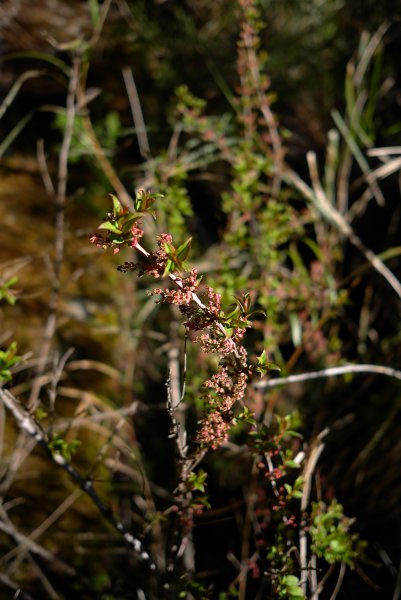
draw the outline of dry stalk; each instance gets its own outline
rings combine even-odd
[[[329,434],[329,429],[325,428],[317,437],[316,442],[304,466],[303,472],[302,476],[304,480],[301,502],[301,513],[303,516],[306,512],[309,502],[312,484],[312,479],[315,472],[316,466],[325,445],[322,440]],[[301,586],[305,594],[307,590],[307,583],[310,578],[310,568],[308,564],[308,558],[307,535],[305,529],[301,526],[299,533],[300,558],[301,580]]]
[[[130,67],[125,67],[122,71],[123,76],[128,96],[130,106],[134,122],[140,153],[145,160],[149,158],[151,154],[145,123],[141,107],[140,101],[132,71]]]
[[[66,123],[59,156],[56,192],[55,199],[56,213],[53,272],[52,279],[52,291],[49,303],[49,313],[45,327],[44,336],[39,355],[39,361],[28,404],[29,410],[34,410],[37,406],[41,387],[40,378],[43,374],[49,354],[57,323],[57,308],[61,286],[61,271],[64,259],[65,217],[65,208],[68,171],[68,161],[73,132],[76,113],[76,101],[81,65],[80,57],[75,57],[72,65],[66,101]]]
[[[332,367],[307,373],[295,374],[280,378],[256,382],[252,385],[258,389],[266,389],[288,384],[342,375],[347,374],[368,373],[381,375],[390,377],[401,381],[401,371],[393,368],[380,365],[366,364],[358,364],[354,365],[345,365],[336,367]]]

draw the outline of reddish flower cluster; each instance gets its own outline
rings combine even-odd
[[[202,447],[207,446],[214,449],[227,440],[232,418],[232,408],[235,403],[242,400],[247,384],[249,370],[246,351],[243,347],[237,345],[244,333],[245,327],[227,327],[224,313],[221,308],[221,296],[210,287],[206,286],[206,304],[202,303],[197,295],[200,282],[197,270],[193,268],[186,276],[176,272],[169,275],[177,287],[173,289],[160,287],[153,290],[150,294],[162,296],[159,302],[177,305],[186,319],[185,325],[189,331],[199,332],[193,337],[205,353],[217,354],[219,358],[219,367],[217,372],[203,384],[203,397],[205,401],[204,415],[201,421],[197,441]],[[159,280],[166,272],[167,266],[172,259],[167,246],[172,244],[172,237],[168,234],[158,235],[158,250],[148,254],[138,243],[144,232],[136,224],[130,230],[131,238],[123,243],[136,247],[147,258],[141,265],[128,261],[117,268],[124,272],[138,270],[138,277],[147,274]],[[115,246],[114,241],[95,233],[89,240],[101,248],[109,248]]]
[[[193,299],[193,295],[197,290],[199,286],[199,282],[197,276],[198,272],[194,267],[186,278],[175,278],[179,289],[173,289],[165,288],[167,289],[156,288],[150,293],[153,295],[161,295],[162,299],[157,302],[165,302],[170,304],[174,304],[180,307],[187,306]]]
[[[200,343],[203,351],[209,353],[213,352],[225,355],[235,354],[235,353],[240,351],[233,337],[225,337],[215,323],[212,323],[209,328],[209,332],[203,332],[196,337],[195,341]],[[233,336],[236,332],[234,330]]]
[[[130,246],[135,247],[138,245],[139,241],[143,236],[144,235],[144,231],[139,227],[138,228],[139,222],[138,224],[134,224],[131,229],[130,232],[132,235],[132,237],[130,241]]]
[[[146,254],[146,260],[143,264],[139,264],[128,261],[116,268],[122,272],[133,271],[138,270],[138,278],[146,274],[157,279],[163,276],[165,271],[168,258],[165,249],[165,243],[171,243],[172,239],[172,236],[168,234],[162,234],[157,237],[158,250],[152,253]]]
[[[245,328],[238,327],[231,329],[229,337],[223,325],[225,316],[221,308],[221,296],[210,287],[206,286],[207,304],[202,304],[196,295],[200,284],[197,269],[192,269],[185,277],[174,275],[174,280],[178,289],[156,288],[150,294],[162,296],[159,302],[177,305],[183,315],[187,317],[185,324],[188,330],[200,332],[194,338],[205,353],[213,353],[219,356],[219,370],[203,384],[204,391],[203,396],[205,403],[204,415],[201,421],[197,441],[203,446],[208,446],[214,449],[227,440],[232,418],[231,409],[236,402],[242,400],[247,384],[249,370],[247,362],[247,355],[245,349],[237,344],[244,334]],[[159,249],[156,253],[149,255],[146,265],[141,268],[140,275],[146,273],[158,278],[162,274],[168,258],[165,253],[164,242],[171,243],[171,236],[160,236],[158,241]]]
[[[90,235],[89,240],[90,242],[100,248],[105,249],[111,248],[113,244],[109,237],[105,237],[100,234],[97,233]]]
[[[248,374],[243,371],[237,371],[229,368],[220,361],[220,370],[204,383],[205,390],[211,390],[203,396],[207,401],[205,412],[197,438],[197,441],[203,445],[208,446],[215,449],[227,440],[232,418],[231,409],[236,402],[242,400],[247,384]]]
[[[113,241],[109,236],[104,236],[98,233],[93,234],[89,237],[89,241],[98,247],[105,249],[112,248],[115,255],[120,252],[122,246],[127,245],[132,247],[136,247],[139,243],[140,238],[144,235],[144,231],[139,227],[139,223],[135,223],[130,229],[129,236],[126,234],[118,239],[116,237]]]

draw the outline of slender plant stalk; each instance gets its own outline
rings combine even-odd
[[[328,368],[317,371],[313,371],[305,373],[291,375],[286,377],[255,382],[253,386],[258,389],[267,389],[289,384],[329,377],[340,376],[346,374],[351,374],[368,373],[381,375],[397,379],[401,381],[401,371],[393,368],[380,365],[368,364],[357,364],[355,365],[346,365]]]
[[[36,408],[41,387],[41,379],[50,353],[51,345],[57,325],[57,305],[59,300],[61,285],[61,271],[64,258],[65,216],[65,208],[68,172],[68,162],[76,113],[76,100],[81,64],[79,57],[75,57],[71,70],[66,103],[66,123],[59,157],[57,183],[55,200],[56,212],[54,258],[52,281],[52,291],[49,303],[49,313],[45,327],[44,336],[39,355],[39,361],[28,404],[28,408],[32,411]]]

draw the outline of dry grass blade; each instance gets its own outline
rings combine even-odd
[[[157,569],[156,565],[148,553],[144,548],[142,542],[127,531],[121,521],[116,518],[110,507],[106,505],[96,492],[91,480],[81,475],[61,453],[50,449],[46,435],[43,431],[37,424],[32,415],[21,406],[18,401],[8,390],[0,389],[0,399],[12,414],[20,430],[34,440],[38,444],[43,447],[54,464],[66,471],[76,486],[80,488],[91,500],[103,516],[108,522],[122,537],[127,545],[133,550],[143,563],[148,567],[151,572],[156,573]]]
[[[148,159],[150,156],[150,148],[144,119],[139,97],[131,68],[125,67],[122,71],[123,76],[126,87],[134,123],[140,151],[141,155],[144,159]]]
[[[38,77],[44,73],[40,70],[29,70],[20,75],[13,85],[10,90],[7,94],[0,106],[0,120],[6,112],[13,102],[19,91],[24,82],[30,79]]]
[[[5,564],[13,555],[18,555],[22,558],[24,553],[27,551],[42,558],[57,567],[60,571],[72,576],[75,574],[75,570],[55,557],[53,553],[47,550],[38,544],[29,536],[24,535],[15,528],[3,507],[0,505],[0,530],[12,537],[18,546],[9,553],[2,557],[0,563]]]
[[[392,272],[374,252],[365,246],[361,239],[357,236],[352,228],[341,213],[329,202],[321,184],[319,178],[316,161],[316,154],[308,151],[307,158],[312,184],[312,188],[307,185],[298,175],[288,169],[285,173],[284,178],[298,189],[306,198],[310,200],[320,213],[323,216],[330,222],[337,227],[341,234],[345,236],[365,257],[375,270],[382,275],[401,299],[401,285],[399,281]]]

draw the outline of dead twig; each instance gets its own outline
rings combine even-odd
[[[50,449],[47,438],[45,433],[36,422],[30,413],[21,406],[18,401],[8,390],[0,389],[0,399],[12,414],[20,430],[33,439],[37,443],[44,448],[47,454],[53,463],[67,472],[76,485],[88,496],[103,516],[116,531],[121,535],[125,542],[134,552],[143,563],[148,567],[151,572],[156,573],[157,569],[156,565],[148,553],[139,539],[133,536],[115,516],[111,509],[101,499],[97,493],[91,481],[76,470],[65,458],[61,453]]]
[[[266,389],[284,385],[317,379],[343,375],[348,373],[351,374],[368,373],[381,375],[397,379],[401,381],[401,371],[393,368],[381,365],[365,364],[359,364],[355,365],[345,365],[336,367],[332,367],[316,371],[305,373],[290,375],[286,377],[268,380],[263,380],[259,382],[256,382],[252,385],[257,389]]]
[[[43,374],[56,328],[57,322],[57,306],[59,298],[61,285],[61,271],[64,259],[64,249],[65,227],[64,218],[68,171],[68,161],[73,132],[76,113],[76,100],[81,64],[79,57],[75,57],[72,65],[66,102],[66,123],[59,156],[57,181],[55,201],[56,209],[54,256],[51,298],[49,302],[49,313],[45,328],[43,341],[39,353],[39,361],[35,378],[32,385],[28,406],[32,411],[36,408],[41,387],[40,378]]]

